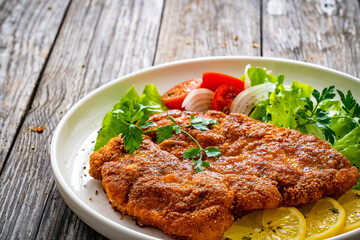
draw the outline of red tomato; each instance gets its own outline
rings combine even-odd
[[[243,89],[241,89],[236,86],[224,84],[220,86],[219,86],[215,92],[212,100],[212,104],[211,109],[221,111],[227,114],[230,113],[230,106],[234,99]]]
[[[221,85],[225,84],[234,86],[241,90],[245,89],[244,88],[244,82],[237,78],[225,74],[213,72],[205,72],[202,77],[203,81],[202,88],[206,88],[211,90],[214,91]]]
[[[168,91],[162,96],[162,100],[167,107],[171,109],[182,109],[182,104],[187,95],[193,90],[199,88],[203,82],[202,79],[192,79],[194,80],[189,80],[179,84],[174,87]]]

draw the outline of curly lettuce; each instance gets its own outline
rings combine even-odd
[[[295,129],[305,133],[313,134],[320,138],[328,141],[354,165],[360,168],[360,106],[349,91],[345,94],[339,90],[336,90],[341,100],[335,99],[335,86],[326,87],[320,92],[313,88],[312,86],[295,81],[288,87],[284,86],[283,81],[283,74],[276,78],[272,75],[267,73],[265,69],[259,68],[248,68],[248,75],[252,86],[268,83],[276,84],[275,90],[269,93],[269,97],[258,103],[250,115],[250,117],[264,122],[268,122],[280,127]],[[360,190],[360,181],[354,188]]]

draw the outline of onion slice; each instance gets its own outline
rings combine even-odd
[[[252,66],[249,64],[247,64],[244,71],[245,79],[245,86],[244,88],[246,89],[251,87],[251,84],[248,74],[247,75],[248,69]]]
[[[249,115],[253,109],[256,105],[258,103],[263,100],[268,98],[268,93],[274,91],[276,86],[274,85],[276,84],[267,83],[263,84],[252,87],[250,87],[246,89],[236,96],[230,107],[230,112],[239,113],[246,114],[244,115]]]
[[[211,109],[211,104],[214,93],[214,92],[208,89],[202,88],[198,88],[200,89],[195,89],[193,90],[187,95],[182,104],[182,108],[189,111],[200,112],[205,112]]]

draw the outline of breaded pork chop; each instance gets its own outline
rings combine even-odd
[[[325,196],[333,196],[341,194],[349,189],[357,182],[359,175],[357,168],[352,166],[349,161],[326,142],[314,136],[283,128],[278,128],[271,124],[259,122],[240,114],[227,115],[216,111],[210,111],[205,114],[175,110],[168,112],[180,126],[190,124],[190,115],[215,119],[220,124],[211,126],[209,131],[200,131],[190,127],[185,129],[204,147],[215,146],[221,149],[221,156],[205,159],[210,162],[210,167],[200,173],[196,173],[192,160],[184,159],[183,153],[197,144],[184,134],[175,134],[169,139],[157,144],[155,131],[145,136],[141,147],[132,154],[127,153],[121,137],[115,137],[105,146],[90,156],[90,174],[95,178],[101,180],[110,202],[115,209],[135,217],[139,223],[160,228],[167,234],[178,239],[220,239],[223,234],[231,225],[234,219],[255,210],[275,208],[281,206],[298,206],[316,201]],[[165,113],[152,115],[151,119],[159,126],[172,124]]]

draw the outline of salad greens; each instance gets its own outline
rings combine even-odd
[[[149,121],[148,120],[150,115],[154,113],[159,113],[168,110],[161,100],[161,96],[154,85],[148,83],[145,87],[141,96],[139,96],[134,87],[131,87],[118,103],[114,105],[113,109],[106,114],[103,120],[102,125],[97,137],[94,149],[94,151],[98,151],[102,147],[107,144],[110,139],[117,136],[121,133],[124,140],[125,148],[131,152],[133,152],[139,147],[142,140],[143,130],[140,128],[147,128],[155,124]]]
[[[358,126],[352,130],[342,138],[334,143],[333,147],[346,156],[350,161],[353,164],[360,168],[360,163],[359,159],[360,155],[360,126]]]
[[[284,75],[274,76],[263,68],[257,67],[250,67],[247,71],[251,86],[266,84],[273,86],[274,91],[270,90],[267,98],[257,103],[250,117],[264,122],[268,122],[280,127],[296,129],[304,133],[312,134],[331,143],[333,147],[348,158],[351,163],[360,169],[360,107],[349,90],[346,94],[332,86],[325,88],[320,92],[309,85],[295,81],[289,86],[284,86]],[[173,118],[167,115],[172,124],[155,128],[156,124],[149,120],[150,114],[163,112],[167,110],[155,86],[150,84],[146,85],[141,95],[137,93],[134,87],[130,88],[117,104],[104,117],[101,128],[98,134],[94,150],[97,151],[102,147],[107,144],[110,139],[121,134],[126,149],[131,153],[138,149],[143,140],[143,135],[148,132],[156,131],[157,141],[161,142],[175,134],[183,133],[187,135],[197,144],[198,148],[192,148],[183,154],[184,158],[193,160],[195,164],[194,169],[198,172],[209,166],[209,162],[203,160],[203,153],[209,157],[220,156],[221,152],[217,147],[203,148],[184,128],[192,127],[205,132],[209,125],[218,124],[214,120],[191,116],[191,124],[180,127]],[[340,96],[340,100],[335,99],[336,93]],[[360,190],[360,181],[355,187]],[[240,78],[245,81],[245,74]],[[149,126],[154,128],[146,130]]]
[[[277,126],[282,127],[286,127],[294,129],[298,127],[299,122],[297,121],[296,114],[300,109],[304,108],[305,103],[302,100],[302,98],[309,98],[313,90],[311,86],[294,81],[290,87],[290,89],[286,89],[283,84],[283,80],[275,87],[275,91],[270,94],[269,99],[269,104],[265,110],[271,115],[271,123]]]
[[[202,131],[209,130],[207,126],[217,124],[215,120],[191,116],[191,124],[180,127],[172,117],[167,114],[168,119],[172,122],[172,124],[146,130],[147,128],[157,126],[155,122],[149,120],[150,115],[154,113],[159,113],[168,110],[161,99],[161,97],[154,85],[150,84],[145,86],[145,89],[140,97],[133,86],[131,87],[125,95],[121,98],[120,102],[114,105],[113,109],[106,114],[103,120],[102,125],[97,137],[94,149],[96,152],[102,147],[107,144],[109,140],[121,134],[125,147],[130,153],[134,153],[140,146],[143,141],[143,135],[148,132],[156,131],[157,135],[157,141],[160,142],[172,137],[173,134],[183,133],[187,135],[197,144],[198,148],[191,148],[182,155],[187,159],[192,159],[195,164],[194,169],[198,172],[210,166],[209,161],[203,161],[202,157],[204,152],[209,157],[216,157],[220,156],[221,152],[217,147],[202,148],[198,141],[187,132],[182,129],[192,127]]]
[[[266,83],[274,83],[278,82],[279,77],[280,78],[284,79],[284,76],[282,75],[281,74],[278,78],[273,75],[269,73],[264,69],[259,67],[250,67],[247,72],[251,82],[251,86],[254,86]]]
[[[309,85],[295,81],[288,87],[283,84],[284,80],[284,76],[280,75],[276,77],[269,73],[267,73],[265,69],[257,67],[250,67],[247,73],[252,87],[260,84],[271,83],[276,85],[275,91],[269,92],[269,97],[258,103],[250,115],[250,117],[264,122],[268,122],[280,127],[296,129],[304,133],[312,134],[331,143],[334,148],[347,157],[352,164],[360,168],[360,106],[354,98],[350,90],[345,95],[341,90],[336,90],[341,100],[334,99],[336,95],[334,85],[324,89],[320,92]],[[360,183],[355,186],[360,191]]]

